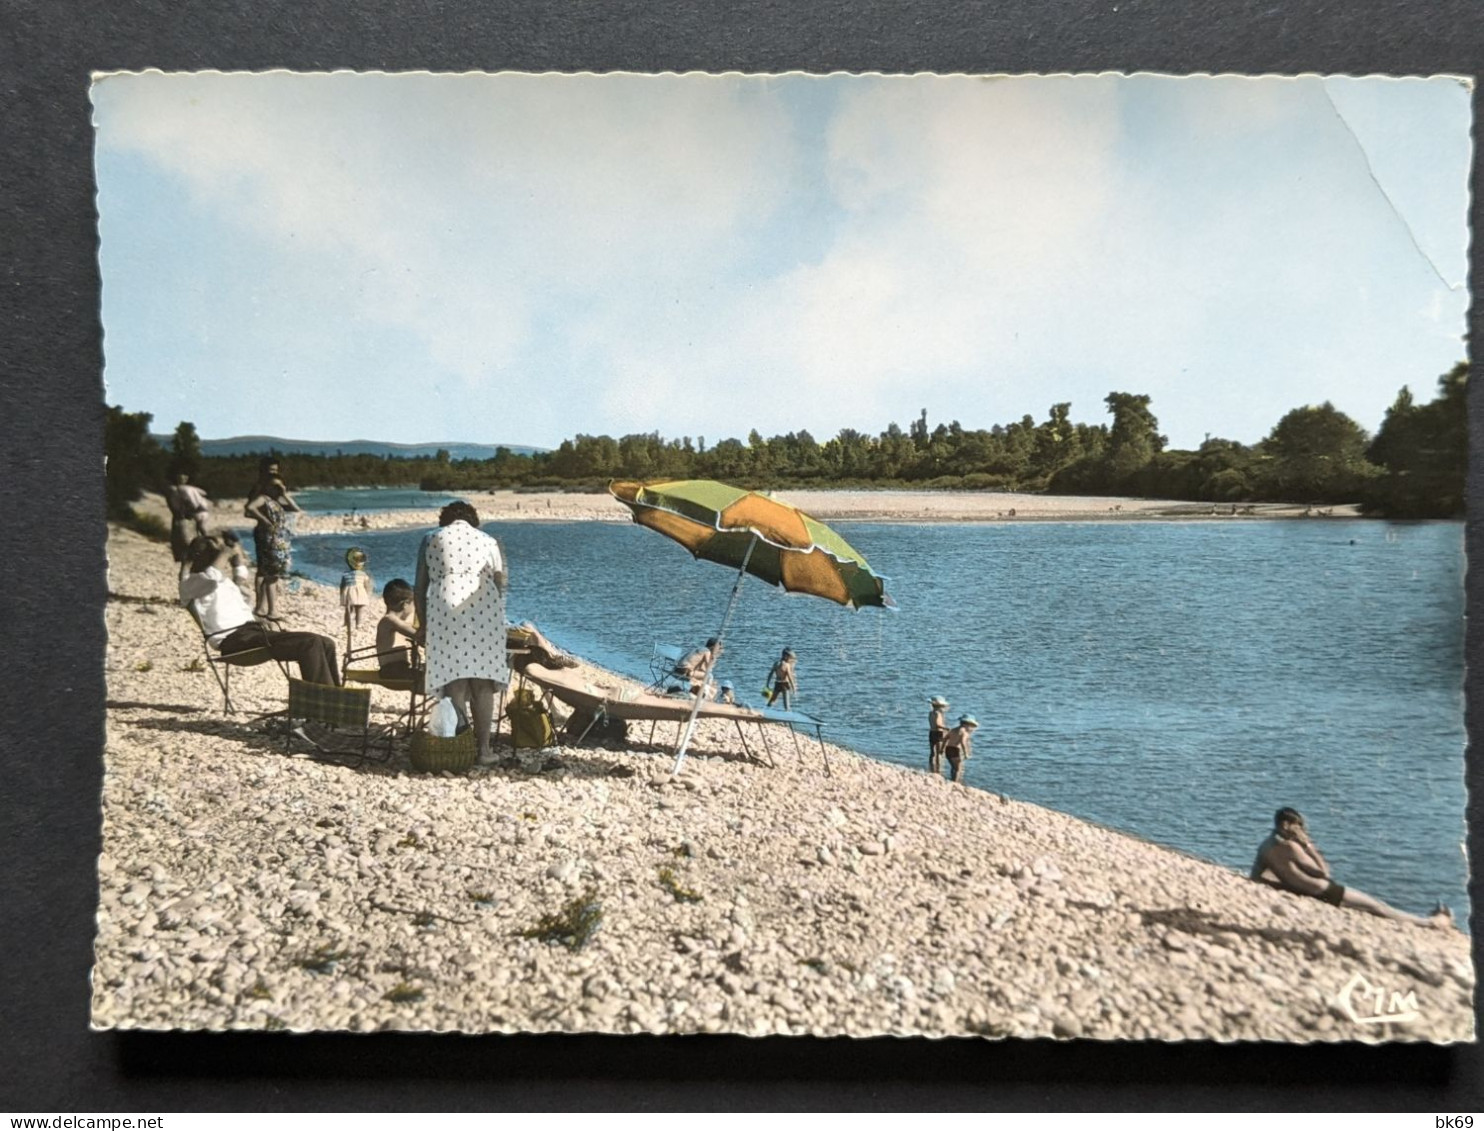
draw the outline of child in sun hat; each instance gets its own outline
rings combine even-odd
[[[943,744],[943,753],[950,765],[950,781],[962,784],[963,776],[963,765],[972,756],[972,735],[979,725],[973,715],[966,714],[959,717],[958,725],[945,736]]]
[[[943,743],[949,732],[946,716],[946,711],[950,703],[941,696],[933,696],[930,700],[929,729],[929,771],[936,775],[941,774]]]
[[[345,624],[348,640],[353,627],[359,628],[363,609],[369,604],[373,590],[372,578],[366,570],[367,556],[363,550],[353,547],[346,552],[345,558],[348,569],[342,576],[340,584],[341,603],[344,610]]]

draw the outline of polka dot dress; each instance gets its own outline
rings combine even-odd
[[[493,578],[504,566],[497,540],[459,520],[429,535],[424,547],[427,574],[426,685],[430,691],[458,679],[479,678],[506,685],[510,679],[506,652],[506,603]]]

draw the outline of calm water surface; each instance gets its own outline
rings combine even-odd
[[[1462,527],[1449,523],[1248,521],[1228,523],[836,524],[890,581],[901,612],[848,610],[746,581],[720,669],[746,700],[756,701],[771,662],[784,644],[799,652],[800,708],[824,717],[830,738],[887,761],[925,769],[927,697],[937,693],[980,720],[968,782],[1130,831],[1245,871],[1280,804],[1300,807],[1340,879],[1413,911],[1444,898],[1460,913],[1467,905],[1463,841]],[[697,643],[717,629],[733,575],[630,523],[490,523],[512,566],[512,616],[536,621],[557,643],[612,668],[646,679],[653,642]],[[308,536],[295,542],[295,568],[334,583],[351,544],[366,548],[378,586],[395,575],[413,579],[420,531]]]

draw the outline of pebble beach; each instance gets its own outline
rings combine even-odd
[[[401,746],[388,764],[354,768],[292,749],[253,716],[283,707],[283,678],[272,664],[233,673],[238,713],[227,715],[189,615],[175,603],[176,572],[167,547],[116,527],[110,531],[105,776],[92,1014],[95,1028],[794,1034],[1316,1041],[1472,1041],[1474,976],[1467,935],[1382,920],[1258,886],[1233,870],[1053,811],[778,733],[751,758],[724,724],[703,726],[683,773],[672,775],[673,726],[633,726],[627,742],[509,751],[506,764],[457,774],[414,774]],[[470,497],[484,518],[628,518],[607,496],[513,496]],[[345,640],[337,594],[309,583],[287,598],[287,624]],[[799,491],[787,497],[824,518],[870,517],[879,492],[830,493],[835,510]],[[376,719],[389,723],[403,698],[375,689]],[[579,669],[594,686],[622,687],[622,677],[585,664]],[[432,512],[392,512],[372,522],[433,524]],[[971,520],[948,494],[936,521]],[[302,515],[303,533],[335,517]],[[992,511],[1021,506],[986,495]]]

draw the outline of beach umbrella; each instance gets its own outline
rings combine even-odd
[[[850,607],[895,607],[884,588],[884,578],[873,571],[863,556],[834,530],[791,505],[766,495],[710,480],[669,480],[652,482],[616,481],[609,484],[610,493],[629,508],[635,522],[660,532],[684,546],[696,557],[737,569],[737,577],[716,639],[723,639],[745,577],[749,574],[791,592],[817,596]],[[712,676],[708,672],[677,750],[676,769],[682,764],[700,706]]]

